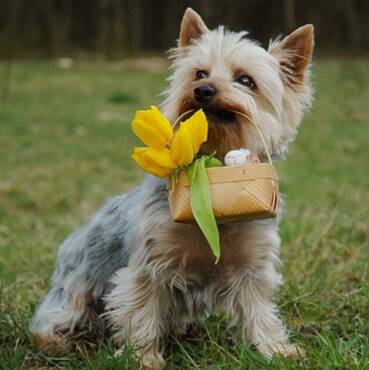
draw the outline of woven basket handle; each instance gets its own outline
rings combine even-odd
[[[178,125],[181,119],[186,116],[190,113],[195,112],[195,109],[191,109],[187,111],[186,111],[179,116],[175,121],[173,124],[173,129],[175,129]]]
[[[267,155],[268,160],[271,166],[272,165],[273,165],[272,159],[263,135],[261,130],[258,124],[252,120],[249,116],[241,112],[235,110],[231,110],[231,112],[242,116],[248,120],[249,122],[253,124],[257,131],[261,139],[265,150]]]
[[[267,157],[270,164],[270,165],[274,165],[273,164],[270,153],[269,151],[263,135],[261,130],[258,125],[254,121],[250,120],[250,121],[254,126],[256,128],[259,135],[263,143],[265,151],[266,151]]]
[[[238,114],[242,116],[248,120],[249,122],[253,124],[257,131],[262,141],[265,150],[267,155],[268,161],[272,166],[273,164],[272,159],[263,135],[261,129],[260,131],[259,125],[254,122],[250,117],[243,113],[238,111],[235,111],[231,110],[231,112]],[[191,109],[181,114],[176,120],[173,125],[173,128],[176,128],[181,119],[185,116],[195,111],[195,109]]]

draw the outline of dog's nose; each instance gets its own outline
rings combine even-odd
[[[201,103],[207,103],[211,101],[216,94],[216,89],[213,85],[207,84],[198,87],[194,89],[194,95],[196,100]]]

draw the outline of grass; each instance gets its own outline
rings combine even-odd
[[[128,70],[117,64],[78,64],[64,71],[49,61],[29,63],[17,63],[12,66],[10,84],[0,83],[0,93],[8,95],[1,102],[0,117],[0,369],[54,368],[67,369],[137,369],[138,365],[129,349],[118,359],[113,357],[114,347],[108,340],[84,338],[76,341],[73,351],[61,358],[48,357],[31,349],[28,328],[29,318],[39,301],[47,291],[58,245],[76,225],[85,222],[91,214],[106,198],[129,189],[141,179],[142,175],[129,156],[135,141],[130,131],[129,123],[135,110],[159,101],[158,94],[165,85],[166,72]],[[222,318],[208,317],[205,328],[185,342],[170,338],[166,353],[169,369],[369,369],[369,225],[369,168],[368,159],[369,127],[369,60],[317,61],[314,70],[316,101],[313,111],[306,117],[287,161],[278,164],[282,189],[287,195],[285,218],[281,226],[283,270],[285,284],[276,297],[293,339],[306,350],[306,359],[297,362],[275,357],[270,364],[245,344],[234,344],[225,331],[226,324]],[[6,82],[7,66],[0,64],[0,80]]]

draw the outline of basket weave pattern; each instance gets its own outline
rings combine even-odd
[[[220,167],[207,169],[209,181],[212,205],[217,222],[242,221],[275,217],[278,205],[278,179],[276,171],[273,165],[268,163],[257,164],[247,164],[243,166]],[[169,202],[172,215],[175,221],[180,222],[194,222],[190,204],[190,187],[187,174],[182,170],[179,175],[173,191],[171,189],[173,184],[169,184]]]

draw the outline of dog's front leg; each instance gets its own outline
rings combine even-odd
[[[279,280],[272,264],[267,263],[261,271],[247,269],[239,272],[230,279],[224,301],[224,307],[226,312],[233,320],[232,325],[241,329],[241,333],[244,340],[256,346],[259,351],[267,358],[271,358],[274,353],[293,358],[299,358],[302,351],[295,346],[289,343],[286,330],[281,320],[276,306],[273,302],[271,296],[277,281]]]
[[[156,284],[143,272],[134,272],[132,268],[127,267],[118,271],[113,282],[115,286],[111,292],[106,298],[106,307],[110,323],[116,331],[115,338],[120,345],[127,339],[136,348],[138,356],[140,357],[143,368],[154,369],[162,369],[165,365],[160,350],[160,340],[167,330],[167,323],[165,319],[168,306],[168,301],[165,289]]]

